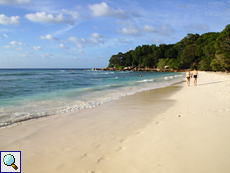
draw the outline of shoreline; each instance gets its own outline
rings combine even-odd
[[[18,125],[0,130],[0,138],[4,143],[0,142],[0,146],[1,150],[9,151],[12,150],[22,151],[22,166],[23,172],[61,172],[100,173],[115,173],[119,172],[124,173],[128,172],[135,173],[143,172],[148,173],[157,172],[188,173],[192,173],[196,172],[200,173],[207,172],[211,173],[222,172],[226,173],[230,171],[229,160],[230,162],[230,153],[228,149],[230,142],[229,126],[230,120],[229,116],[230,98],[230,93],[228,89],[230,85],[230,75],[226,74],[219,74],[203,72],[199,72],[198,86],[193,86],[187,87],[186,82],[178,83],[168,87],[145,91],[100,105],[92,109],[78,111],[73,113],[69,113],[40,118],[35,121],[26,122]],[[36,164],[40,164],[35,170],[32,165]],[[70,162],[65,162],[67,157]],[[52,163],[48,162],[52,159]]]
[[[34,118],[26,119],[22,121],[20,121],[4,126],[0,127],[0,131],[1,130],[17,126],[28,123],[33,122],[40,119],[45,119],[51,117],[55,118],[59,117],[66,116],[74,114],[80,114],[84,111],[85,111],[89,110],[94,109],[97,107],[99,107],[105,104],[113,104],[111,105],[119,104],[119,102],[121,99],[125,99],[127,97],[133,96],[137,94],[138,95],[142,94],[144,92],[152,92],[158,95],[157,93],[160,92],[163,96],[159,97],[153,99],[156,100],[153,102],[157,103],[158,102],[157,99],[161,99],[161,97],[165,98],[169,95],[173,94],[172,87],[176,87],[180,88],[179,84],[185,82],[183,81],[179,82],[177,82],[168,86],[146,90],[140,91],[133,94],[122,96],[117,99],[113,100],[103,103],[91,108],[87,108],[81,109],[75,111],[62,113],[59,113],[51,115],[46,115],[39,117]],[[162,93],[165,92],[167,93]],[[168,95],[166,96],[163,95]],[[55,117],[56,116],[58,117]]]

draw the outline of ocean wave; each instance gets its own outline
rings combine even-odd
[[[36,73],[13,73],[11,74],[0,74],[0,78],[2,76],[24,76],[37,75]]]
[[[145,79],[139,82],[145,82],[143,83],[149,82],[153,82],[155,80],[153,79]]]
[[[173,77],[182,77],[184,75],[176,75]]]
[[[100,70],[100,73],[92,73],[90,74],[97,75],[106,74],[106,75],[110,74],[114,74],[116,72],[101,72]]]
[[[120,71],[120,73],[133,73],[133,71]]]
[[[168,77],[164,77],[165,80],[172,79],[173,77],[174,76],[170,76]]]

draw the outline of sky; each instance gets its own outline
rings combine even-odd
[[[175,0],[127,0],[87,0],[83,1],[67,0],[0,0],[0,68],[102,68],[108,66],[110,57],[120,52],[125,53],[130,50],[134,50],[138,45],[167,44],[173,44],[186,37],[188,33],[194,33],[202,34],[208,32],[221,32],[230,22],[230,0]]]

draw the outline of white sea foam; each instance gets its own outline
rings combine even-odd
[[[145,82],[143,83],[148,82],[153,82],[155,80],[153,79],[146,79],[139,82]]]

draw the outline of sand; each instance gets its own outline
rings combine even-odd
[[[230,75],[225,73],[203,72],[199,72],[198,85],[187,87],[185,81],[165,88],[147,91],[124,97],[120,99],[92,108],[64,114],[52,116],[22,123],[16,126],[0,129],[0,151],[22,151],[22,173],[49,173],[53,172],[58,173],[72,172],[81,173],[193,173],[230,173],[230,98]]]

